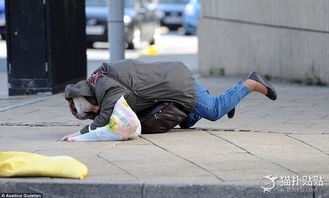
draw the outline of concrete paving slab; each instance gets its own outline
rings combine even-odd
[[[198,166],[198,165],[185,160],[177,156],[150,143],[143,139],[139,139],[133,142],[123,142],[108,150],[105,150],[99,154],[102,158],[114,164],[132,175],[137,179],[141,181],[157,181],[178,182],[187,181],[185,182],[208,181],[219,181],[219,178]]]
[[[46,100],[49,96],[50,98],[49,94],[38,94],[40,95],[36,95],[18,96],[14,96],[9,97],[7,96],[3,97],[2,98],[0,94],[0,112],[19,107],[29,104],[35,103]],[[0,89],[0,93],[2,93],[1,91]],[[0,77],[1,79],[1,75]]]
[[[200,131],[193,131],[191,130],[187,132],[182,132],[176,131],[164,134],[143,135],[144,138],[159,147],[199,166],[217,176],[224,181],[257,181],[267,174],[293,174],[289,170],[285,169],[251,154],[244,150],[230,143],[216,137],[208,133]]]
[[[325,153],[325,154],[329,155],[329,143],[328,145],[329,139],[329,135],[327,134],[289,134],[288,136],[292,137],[300,141],[313,147],[321,152]]]
[[[129,181],[137,181],[137,179],[123,170],[119,167],[98,155],[98,153],[94,154],[93,152],[88,151],[89,155],[84,152],[80,152],[84,149],[80,148],[77,149],[53,150],[41,151],[37,151],[36,153],[49,156],[62,156],[62,155],[74,157],[80,161],[88,167],[88,176],[85,180],[90,182],[95,181],[95,182],[100,181],[110,181],[114,182],[114,181],[118,182]],[[103,149],[109,149],[111,148],[105,145]],[[98,152],[101,152],[99,148]]]
[[[59,94],[52,96],[46,100],[42,100],[38,102],[25,105],[19,108],[10,109],[6,111],[0,112],[0,124],[5,125],[31,125],[59,126],[68,125],[66,126],[74,125],[72,126],[79,125],[83,126],[91,122],[90,120],[84,121],[78,120],[72,116],[68,107],[68,103],[64,98],[63,94]]]
[[[306,144],[288,136],[284,134],[272,133],[229,133],[209,132],[221,138],[233,143],[243,149],[253,154],[276,164],[280,165],[281,167],[298,174],[302,172],[311,172],[321,174],[325,174],[329,173],[329,169],[328,165],[329,161],[329,156],[326,154]]]

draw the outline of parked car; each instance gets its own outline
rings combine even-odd
[[[185,34],[188,35],[193,35],[197,33],[197,27],[201,11],[201,7],[200,0],[189,0],[189,2],[186,6],[183,13],[183,26],[185,30]]]
[[[159,8],[161,20],[161,21],[160,25],[169,27],[171,29],[176,29],[180,27],[182,27],[183,17],[182,18],[183,12],[185,7],[188,2],[188,0],[160,0],[159,4]]]
[[[156,4],[149,0],[125,0],[124,16],[125,32],[125,41],[128,49],[134,49],[139,47],[141,42],[147,41],[150,44],[154,44],[157,31],[156,31],[159,26],[159,21],[157,8]],[[108,13],[107,0],[86,0],[86,29],[87,41],[88,47],[92,47],[94,42],[100,41],[101,42],[108,42]]]
[[[5,17],[5,9],[4,0],[0,0],[0,33],[1,39],[4,39],[5,37],[5,24],[6,26]]]

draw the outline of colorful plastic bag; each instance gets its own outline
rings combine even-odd
[[[65,156],[58,156],[50,157],[42,155],[32,153],[22,152],[0,152],[0,177],[51,177],[70,178],[81,179],[85,178],[88,174],[88,170],[86,166],[77,160],[71,157]]]
[[[114,107],[112,115],[109,122],[106,126],[97,128],[89,132],[72,138],[71,141],[96,141],[117,140],[126,140],[130,138],[136,137],[141,134],[141,125],[139,120],[136,114],[130,107],[124,97],[122,96],[116,103]]]

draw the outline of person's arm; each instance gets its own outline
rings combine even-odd
[[[100,113],[97,115],[95,119],[91,124],[84,127],[80,130],[80,133],[83,134],[95,129],[98,127],[102,127],[106,125],[110,122],[110,118],[112,114],[115,104],[122,95],[124,95],[123,89],[119,87],[115,87],[115,88],[107,90],[103,98],[101,105]]]

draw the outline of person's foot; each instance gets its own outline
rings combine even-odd
[[[255,88],[256,86],[255,90],[260,92],[262,93],[272,100],[276,100],[277,99],[277,95],[275,90],[272,85],[271,85],[261,77],[261,75],[256,72],[251,72],[248,77],[248,79],[253,80],[259,83],[263,86],[263,87],[259,87],[259,84],[257,85],[256,83]],[[264,87],[267,89],[264,92]]]
[[[235,108],[232,109],[232,110],[227,113],[227,117],[231,119],[232,118],[234,117],[235,113]]]

